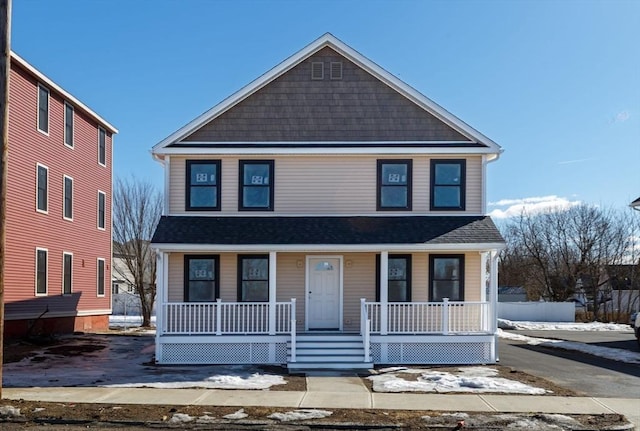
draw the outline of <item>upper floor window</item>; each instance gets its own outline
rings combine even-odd
[[[74,107],[67,102],[65,102],[64,121],[64,143],[69,147],[73,148],[74,144]]]
[[[105,296],[105,260],[102,258],[97,258],[97,296]]]
[[[38,105],[37,120],[38,130],[46,134],[50,133],[49,132],[49,90],[45,87],[39,84],[38,87]]]
[[[72,293],[72,270],[73,254],[65,252],[63,254],[63,280],[62,293],[67,295]]]
[[[406,255],[389,255],[388,260],[388,302],[411,302],[411,255]],[[377,301],[380,301],[380,255],[376,255],[376,265],[377,271],[376,275],[377,279]]]
[[[378,160],[377,167],[378,190],[377,197],[377,210],[411,210],[412,184],[412,160]]]
[[[38,248],[36,250],[36,295],[47,295],[48,262],[48,252],[46,249]]]
[[[431,193],[430,206],[431,210],[465,210],[465,190],[466,160],[431,160]]]
[[[98,202],[97,225],[98,229],[105,229],[106,221],[106,195],[103,191],[98,191]]]
[[[269,259],[268,255],[245,255],[238,257],[238,301],[245,302],[265,302],[269,300]]]
[[[68,220],[73,220],[73,179],[65,175],[64,177],[63,196],[63,217]]]
[[[430,255],[429,262],[429,301],[434,302],[441,302],[443,298],[447,298],[451,301],[464,301],[464,255]]]
[[[274,196],[273,179],[274,164],[273,160],[240,160],[239,210],[260,210],[273,211],[274,206],[273,201]]]
[[[215,301],[219,294],[218,286],[219,260],[217,255],[185,255],[184,260],[184,272],[185,276],[184,285],[184,302],[210,302]]]
[[[98,126],[98,163],[103,166],[106,166],[106,131],[102,128]]]
[[[220,160],[186,160],[186,176],[187,180],[186,189],[186,210],[220,210],[220,198],[221,194],[220,179],[221,174],[220,169],[221,164]]]
[[[48,209],[48,167],[38,164],[37,163],[36,200],[36,207],[38,211],[47,213]]]

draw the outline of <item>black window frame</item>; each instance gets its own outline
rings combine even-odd
[[[68,295],[72,294],[73,276],[73,254],[68,252],[63,252],[62,280],[62,295]],[[66,258],[70,258],[69,259],[68,263]],[[68,269],[67,266],[67,262],[68,264]]]
[[[97,228],[101,230],[106,229],[106,193],[98,190],[98,199],[97,197],[98,202],[97,209]],[[102,196],[102,201],[101,199]]]
[[[274,211],[274,191],[275,187],[274,168],[274,160],[239,160],[239,184],[238,188],[239,192],[238,208],[239,211]],[[245,185],[244,182],[245,165],[267,165],[269,168],[269,185]],[[269,202],[268,206],[255,207],[253,206],[244,207],[244,201],[245,187],[269,187]]]
[[[220,296],[220,256],[216,254],[184,254],[184,275],[183,298],[184,302],[215,302]],[[191,260],[206,260],[213,260],[214,277],[213,281],[214,287],[214,297],[212,301],[195,301],[190,298],[190,276],[189,265]]]
[[[106,295],[105,288],[106,264],[105,258],[97,258],[97,297],[103,297]]]
[[[464,301],[465,295],[465,254],[431,254],[429,257],[429,302],[442,302],[442,300],[435,299],[434,290],[434,281],[438,281],[435,278],[435,259],[459,259],[459,273],[458,277],[459,287],[459,297],[455,298],[449,297],[449,301]],[[444,281],[454,279],[440,279]]]
[[[42,84],[38,84],[37,116],[37,127],[38,131],[47,135],[49,134],[50,124],[50,90]],[[46,98],[44,98],[46,102],[46,107],[43,102],[43,97],[46,93]]]
[[[48,250],[43,248],[36,248],[36,260],[35,271],[36,275],[35,280],[35,296],[44,296],[48,295]],[[44,261],[43,263],[43,267],[41,267],[41,256],[43,256]],[[42,287],[44,291],[41,291],[41,287]]]
[[[74,148],[74,107],[69,102],[65,101],[64,106],[64,144],[70,148]]]
[[[106,167],[106,130],[98,125],[98,164],[102,166]]]
[[[36,170],[36,210],[44,213],[48,213],[48,181],[49,169],[45,166],[37,163]],[[43,185],[40,183],[41,175],[41,168],[44,173],[44,187],[40,187]],[[44,208],[40,208],[42,203]]]
[[[185,191],[185,211],[221,211],[221,160],[208,160],[186,160]],[[203,185],[203,186],[191,184],[191,169],[193,165],[216,165],[216,183],[214,186],[210,185]],[[212,206],[191,206],[191,191],[193,187],[216,187],[216,205]]]
[[[65,175],[63,177],[63,218],[66,220],[73,220],[73,188],[74,190],[73,182],[74,182],[72,177]]]
[[[406,280],[407,299],[404,301],[399,301],[399,302],[412,302],[412,254],[388,254],[388,260],[393,259],[406,259],[406,268],[407,276]],[[380,302],[380,292],[381,294],[380,285],[381,278],[380,275],[380,265],[381,255],[376,253],[376,302]],[[388,300],[388,302],[398,302],[398,301],[392,301]],[[387,284],[389,283],[389,279],[387,277]],[[387,294],[387,298],[389,299],[389,294]]]
[[[269,302],[269,269],[269,254],[241,254],[237,256],[237,298],[238,302]],[[266,260],[267,268],[266,279],[243,279],[243,264],[244,260],[248,260],[250,259],[255,259]],[[266,299],[262,301],[251,301],[243,299],[244,295],[244,281],[262,281],[266,282]]]
[[[412,167],[413,159],[377,159],[377,188],[376,205],[377,211],[412,211],[412,196],[413,192],[412,187]],[[405,185],[396,185],[383,184],[383,180],[382,176],[383,166],[387,164],[397,164],[395,165],[405,164],[407,171],[407,180]],[[405,206],[382,206],[382,201],[383,187],[387,187],[406,188],[407,192],[407,200]]]
[[[430,211],[464,211],[466,208],[466,159],[432,159],[430,162]],[[459,165],[461,177],[459,185],[443,184],[437,184],[436,169],[437,165],[447,165]],[[435,202],[435,192],[437,187],[455,187],[459,189],[460,197],[460,201],[459,205],[453,206],[437,206]]]

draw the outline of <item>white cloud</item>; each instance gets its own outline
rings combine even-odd
[[[588,161],[595,160],[594,158],[581,158],[583,159],[578,159],[563,161],[558,162],[559,165],[563,165],[570,164],[580,163]]]
[[[517,217],[524,213],[530,215],[538,214],[543,212],[564,210],[582,203],[576,200],[572,201],[566,198],[553,195],[549,196],[535,197],[530,197],[518,199],[503,199],[496,202],[489,203],[489,206],[503,208],[496,208],[489,213],[490,216],[497,219],[503,219],[513,217]]]
[[[615,123],[619,123],[627,121],[631,116],[631,114],[626,110],[620,112],[614,117],[614,121]]]

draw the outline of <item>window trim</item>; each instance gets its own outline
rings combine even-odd
[[[48,296],[48,283],[49,279],[48,274],[48,249],[40,247],[36,247],[35,252],[35,263],[34,267],[35,275],[35,283],[34,290],[35,296]],[[44,282],[44,286],[45,292],[38,292],[38,277],[39,273],[38,260],[38,256],[39,252],[45,252],[45,262],[44,275],[45,279]]]
[[[99,125],[97,129],[98,131],[98,151],[97,149],[98,164],[101,166],[106,167],[106,152],[107,154],[106,147],[106,130]],[[101,163],[101,155],[105,159]]]
[[[37,130],[44,135],[49,136],[50,124],[50,90],[42,84],[38,82],[37,101]],[[47,96],[46,99],[46,112],[47,116],[46,123],[46,130],[40,129],[40,120],[41,102],[40,98],[41,90],[45,91]]]
[[[250,159],[248,160],[239,160],[239,173],[238,177],[239,181],[238,190],[238,211],[274,211],[274,198],[275,180],[274,176],[275,166],[274,160],[254,160]],[[265,164],[269,166],[269,176],[270,182],[268,186],[269,188],[269,205],[265,207],[244,207],[244,173],[246,165],[263,165]]]
[[[97,229],[100,230],[105,231],[106,229],[106,217],[107,211],[106,192],[104,192],[100,190],[98,190],[97,197]],[[100,214],[100,195],[104,196],[104,207],[102,213],[102,218],[101,220]],[[101,221],[102,221],[102,226],[99,225],[101,225]]]
[[[63,202],[62,208],[63,210],[63,220],[73,221],[73,212],[74,190],[74,182],[73,178],[67,175],[63,175],[63,198],[62,202]],[[70,209],[70,218],[67,214],[67,193],[66,188],[67,184],[67,180],[70,180],[71,190],[71,195],[69,199]]]
[[[237,254],[237,302],[269,302],[269,288],[270,290],[269,281],[270,274],[269,259],[269,254]],[[243,285],[242,262],[246,259],[266,259],[267,263],[267,299],[264,301],[244,301],[242,298],[243,289]]]
[[[106,268],[106,263],[105,258],[97,258],[96,273],[96,289],[97,297],[106,297],[106,285],[105,280],[107,271]],[[100,277],[100,262],[102,262],[102,269],[103,273],[102,275],[102,279]],[[102,281],[102,293],[100,293],[100,289],[101,285],[100,282]]]
[[[412,267],[412,254],[389,254],[387,259],[402,258],[406,259],[407,265],[407,300],[404,302],[412,302],[412,280],[413,276]],[[381,280],[380,275],[380,263],[381,255],[376,253],[376,302],[380,302],[380,293],[381,295],[380,284]]]
[[[211,160],[207,159],[199,160],[186,160],[185,191],[185,211],[221,211],[221,160],[217,159]],[[216,206],[204,207],[191,207],[191,188],[194,187],[191,183],[191,166],[194,165],[216,165]],[[210,186],[199,186],[202,187],[212,187]]]
[[[466,159],[431,159],[430,164],[430,211],[465,211],[466,207]],[[460,189],[460,205],[456,206],[435,206],[435,189],[438,185],[436,183],[436,164],[459,164],[461,172],[461,179],[459,187]]]
[[[434,299],[433,283],[435,279],[434,263],[435,259],[459,259],[459,269],[460,273],[458,277],[460,286],[460,298],[453,299],[449,298],[450,301],[458,301],[462,302],[465,301],[465,254],[429,254],[429,279],[428,294],[429,302],[442,302],[440,301],[435,301]]]
[[[377,178],[376,211],[412,211],[412,196],[413,192],[412,187],[412,159],[377,159]],[[384,164],[406,164],[407,168],[407,184],[402,186],[390,186],[393,187],[406,187],[407,191],[407,205],[403,207],[396,207],[382,206],[381,199],[382,201],[382,169]]]
[[[214,281],[214,302],[220,297],[220,255],[216,254],[184,254],[183,274],[183,302],[197,302],[195,301],[191,301],[189,297],[189,261],[193,259],[214,259],[214,265],[215,276]]]
[[[74,122],[74,106],[69,103],[70,102],[64,101],[64,128],[63,132],[64,136],[63,141],[64,139],[64,145],[72,150],[74,147],[74,135],[75,131]],[[67,125],[70,125],[71,133],[70,137],[67,133]],[[69,117],[67,112],[70,107],[71,112],[71,116]],[[71,143],[67,142],[69,137]]]
[[[35,198],[36,202],[36,211],[44,214],[48,214],[49,193],[49,169],[47,166],[40,163],[36,163],[36,194]],[[39,209],[39,168],[42,167],[45,171],[46,184],[45,195],[45,209]]]
[[[62,295],[67,296],[73,294],[73,253],[69,252],[63,251],[62,268]],[[66,256],[70,256],[70,262],[69,291],[67,292],[65,291],[66,271],[65,264],[65,260]]]

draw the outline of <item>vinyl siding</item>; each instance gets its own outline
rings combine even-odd
[[[279,156],[274,158],[274,196],[275,202],[274,211],[265,214],[309,215],[370,214],[429,214],[430,174],[430,156],[413,156],[413,211],[376,211],[377,175],[377,159],[391,159],[395,157],[318,155],[314,156]],[[171,215],[196,214],[218,216],[238,213],[238,187],[239,159],[248,160],[252,157],[223,156],[211,158],[221,161],[221,210],[207,212],[185,211],[186,181],[186,158],[172,155],[170,167],[169,211]],[[467,156],[466,189],[466,212],[437,212],[437,214],[482,214],[482,160],[480,156]],[[191,157],[190,160],[205,159],[207,157]],[[243,212],[246,216],[256,214]],[[398,160],[408,158],[397,156]]]
[[[11,74],[9,113],[9,157],[7,198],[5,299],[7,319],[34,318],[48,310],[42,317],[73,316],[78,312],[86,314],[94,310],[100,315],[111,308],[111,228],[112,138],[109,132],[106,137],[107,167],[99,166],[97,162],[97,123],[80,109],[74,109],[74,149],[64,146],[64,100],[50,88],[49,111],[49,135],[37,131],[37,104],[38,82],[17,64],[12,63]],[[35,297],[35,248],[48,249],[48,280],[47,295]],[[36,163],[48,166],[48,214],[36,212]],[[73,177],[73,221],[63,219],[63,175]],[[73,253],[72,275],[72,295],[62,296],[63,252]],[[97,230],[97,190],[106,192],[106,230]],[[105,296],[97,296],[97,258],[105,260]]]

